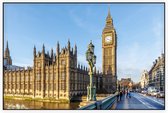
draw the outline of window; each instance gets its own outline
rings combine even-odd
[[[24,76],[21,76],[21,80],[24,81]]]
[[[61,80],[65,80],[65,73],[63,71],[61,75]]]
[[[53,79],[53,75],[51,73],[50,75],[50,81],[54,80]]]
[[[54,80],[56,80],[56,75],[54,75]]]
[[[76,85],[74,86],[76,91],[78,87],[77,88],[77,83],[73,85]]]
[[[48,74],[46,74],[46,81],[48,81]]]
[[[26,76],[26,81],[28,81],[28,76]]]
[[[30,89],[32,89],[32,84],[30,84]]]
[[[16,88],[19,89],[19,85],[18,83]]]
[[[31,75],[30,77],[30,81],[33,81],[33,77]]]
[[[13,78],[12,76],[13,79],[13,82],[15,82],[15,76],[13,74]]]
[[[50,82],[49,84],[49,90],[53,89],[52,88],[52,84]]]
[[[63,91],[67,90],[65,88],[65,83],[61,83],[61,90],[65,90]]]
[[[40,74],[37,74],[36,78],[38,82],[40,79]]]
[[[11,81],[11,76],[9,76],[9,81]]]
[[[19,79],[19,75],[17,75],[17,81],[21,81]]]
[[[40,63],[38,63],[38,67],[40,67]]]
[[[63,65],[65,65],[65,60],[62,60],[61,63]]]
[[[46,88],[44,89],[48,90],[48,84],[46,84]]]
[[[38,90],[41,90],[41,86],[39,82],[38,85]]]
[[[113,49],[109,49],[108,57],[109,56],[111,56],[112,50]]]
[[[25,89],[27,89],[28,88],[28,84],[25,84]]]
[[[23,84],[21,84],[21,89],[23,89]]]
[[[56,90],[56,83],[54,83],[54,90]]]

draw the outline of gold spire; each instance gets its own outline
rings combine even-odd
[[[108,14],[106,18],[106,21],[111,21],[112,19],[110,11],[110,5],[108,8]]]
[[[110,29],[113,28],[113,22],[110,11],[110,5],[108,8],[108,14],[106,18],[106,24],[104,30],[106,29]]]
[[[110,9],[110,5],[108,9],[108,14],[107,19],[112,19],[111,16]]]

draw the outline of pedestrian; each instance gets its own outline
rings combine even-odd
[[[120,100],[121,102],[122,95],[122,91],[120,91]]]
[[[131,95],[129,90],[129,98],[131,98]]]
[[[117,95],[117,101],[119,101],[119,99],[120,91]]]
[[[128,98],[128,88],[126,91],[126,98]]]

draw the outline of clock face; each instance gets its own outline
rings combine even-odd
[[[112,41],[112,37],[111,36],[107,36],[106,38],[105,36],[105,42],[108,43]]]

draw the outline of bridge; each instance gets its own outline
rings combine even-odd
[[[131,93],[131,95],[132,96],[128,97],[125,95],[122,96],[121,101],[119,97],[119,95],[117,98],[118,93],[111,95],[101,100],[95,101],[85,106],[79,108],[79,110],[107,110],[105,109],[112,110],[116,109],[119,110],[132,110],[130,109],[143,110],[147,109],[152,110],[163,110],[165,109],[165,105],[164,98],[158,98],[150,96],[139,94],[141,93]]]

